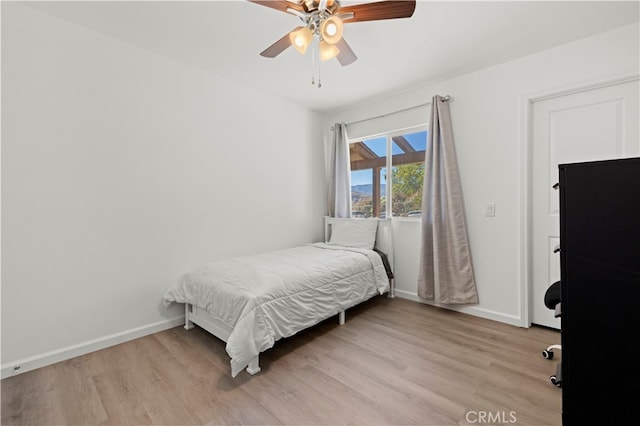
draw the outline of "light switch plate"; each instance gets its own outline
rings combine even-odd
[[[485,204],[485,216],[488,217],[494,217],[495,215],[495,210],[496,206],[495,203],[491,203],[491,202]]]

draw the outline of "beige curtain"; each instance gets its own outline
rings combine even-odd
[[[329,216],[340,218],[347,218],[351,217],[351,188],[349,147],[347,142],[346,127],[345,123],[337,123],[334,125],[330,156],[330,179],[328,193],[328,204]]]
[[[431,105],[431,113],[425,158],[424,190],[422,209],[422,227],[420,261],[418,283],[418,296],[442,304],[462,304],[479,303],[475,284],[464,214],[463,200],[456,157],[448,98],[434,96]]]

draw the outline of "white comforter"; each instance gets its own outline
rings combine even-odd
[[[276,340],[290,336],[325,319],[374,296],[388,291],[389,283],[380,255],[374,251],[319,243],[252,256],[240,257],[206,264],[181,276],[177,283],[165,293],[164,300],[167,305],[172,302],[189,303],[205,310],[232,329],[225,348],[231,359],[231,370],[234,377],[248,365],[249,361],[261,352],[273,346]]]

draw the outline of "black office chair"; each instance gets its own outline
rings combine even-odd
[[[557,318],[561,316],[561,281],[557,281],[550,286],[545,293],[544,302],[546,307],[555,311],[554,316]],[[556,367],[556,374],[550,376],[551,383],[560,388],[562,381],[561,376],[561,365],[559,362]],[[543,357],[547,359],[553,359],[554,355],[553,349],[557,349],[561,350],[561,344],[554,344],[542,351]]]

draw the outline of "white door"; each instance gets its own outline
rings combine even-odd
[[[530,292],[530,318],[532,323],[560,329],[560,318],[554,318],[554,312],[544,305],[544,295],[549,285],[560,279],[560,255],[553,250],[559,245],[559,192],[552,187],[558,182],[558,164],[640,156],[639,114],[638,103],[639,84],[636,80],[535,101],[532,107],[531,186],[531,256],[532,288]],[[592,208],[602,208],[595,204]]]

